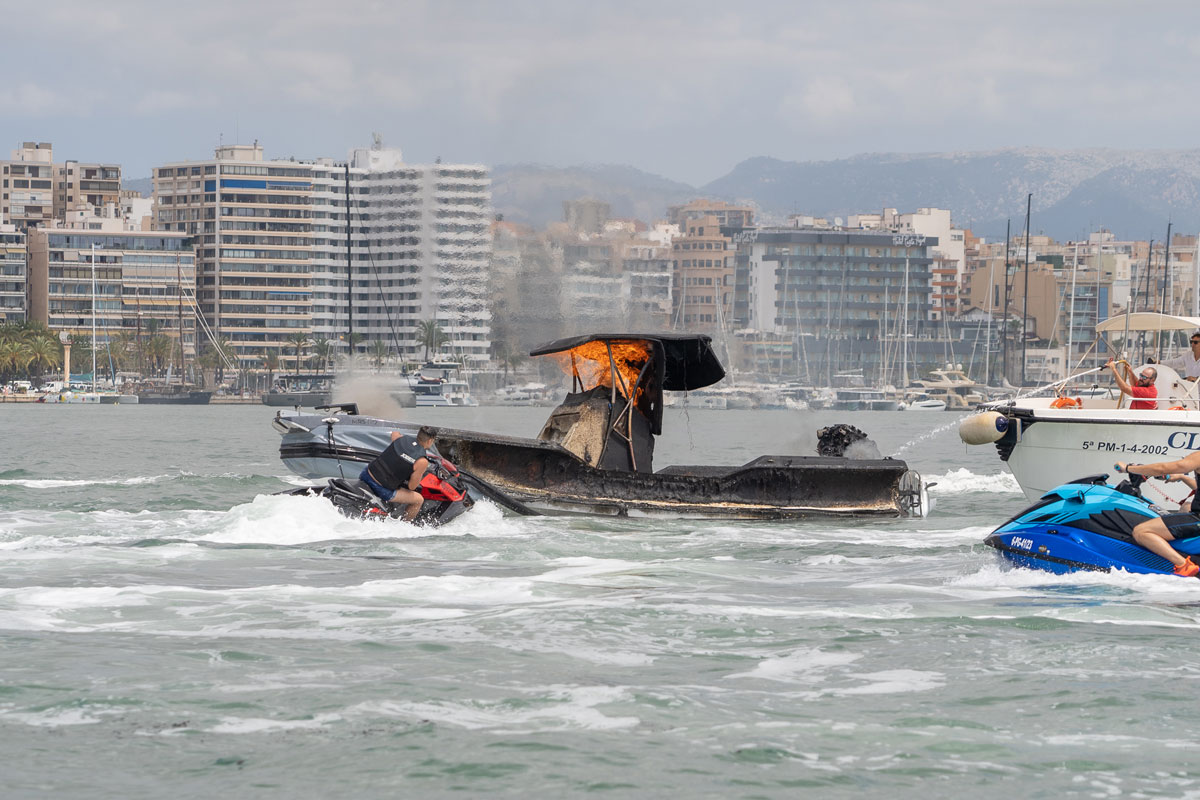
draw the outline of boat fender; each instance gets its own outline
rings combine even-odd
[[[960,422],[958,431],[961,440],[966,444],[975,445],[994,443],[1003,437],[1009,428],[1009,419],[1004,414],[994,411],[990,411],[968,417]]]

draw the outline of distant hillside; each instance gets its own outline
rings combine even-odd
[[[1023,223],[1026,192],[1034,193],[1033,228],[1061,239],[1078,236],[1103,225],[1121,236],[1148,238],[1164,234],[1167,220],[1200,222],[1200,151],[1149,151],[1016,149],[990,152],[901,155],[864,155],[837,161],[796,163],[767,158],[750,159],[736,166],[731,173],[701,188],[707,194],[751,200],[767,215],[782,218],[797,211],[835,217],[893,206],[904,212],[931,206],[951,209],[957,223],[989,237],[1002,236],[1007,217],[1019,228]]]
[[[1162,238],[1169,217],[1182,232],[1200,224],[1200,151],[1151,151],[1014,149],[988,152],[925,154],[872,154],[834,161],[800,163],[759,156],[740,163],[727,175],[704,186],[695,188],[628,167],[614,166],[555,168],[533,165],[507,165],[495,168],[493,192],[495,209],[511,220],[539,226],[562,218],[561,201],[590,195],[611,203],[613,216],[632,216],[648,221],[664,217],[668,206],[696,197],[710,197],[755,205],[763,221],[783,222],[791,212],[835,217],[893,207],[906,212],[922,207],[949,208],[957,223],[987,237],[1003,237],[1006,219],[1012,218],[1015,231],[1023,226],[1026,192],[1033,192],[1033,229],[1061,239],[1075,238],[1103,226],[1126,238]]]
[[[151,197],[153,190],[152,177],[144,177],[146,178],[129,179],[123,178],[121,184],[121,188],[125,190],[135,190],[140,192],[142,197],[147,198]]]
[[[664,217],[669,205],[685,202],[697,193],[693,187],[622,165],[590,165],[578,167],[562,168],[523,164],[496,166],[493,171],[493,204],[497,213],[503,214],[506,220],[540,228],[551,222],[563,220],[562,201],[591,197],[610,203],[612,217],[635,218],[650,222]]]

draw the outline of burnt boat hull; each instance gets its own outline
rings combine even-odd
[[[632,472],[593,468],[555,442],[440,428],[437,450],[461,469],[542,513],[693,518],[782,520],[819,516],[894,517],[920,509],[920,480],[898,459],[857,460],[831,457],[763,456],[741,466],[670,466],[655,472]],[[416,432],[414,424],[340,415],[335,423],[311,415],[287,415],[276,416],[275,426],[283,435],[279,456],[296,473],[310,478],[354,476],[388,443],[390,430]]]

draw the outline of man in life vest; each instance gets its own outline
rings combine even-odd
[[[406,506],[403,518],[407,522],[415,518],[423,502],[423,498],[416,490],[429,465],[426,451],[435,445],[436,429],[424,425],[419,430],[415,438],[393,430],[390,445],[361,472],[359,478],[370,487],[375,494],[385,501]]]
[[[1129,408],[1133,410],[1157,410],[1157,388],[1155,384],[1158,372],[1152,367],[1143,367],[1132,385],[1123,378],[1119,371],[1115,362],[1111,360],[1105,364],[1111,371],[1118,386],[1122,392],[1130,395],[1132,399]]]

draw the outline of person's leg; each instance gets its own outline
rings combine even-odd
[[[1146,549],[1168,560],[1175,566],[1180,566],[1187,560],[1168,544],[1174,537],[1161,518],[1154,518],[1139,524],[1133,530],[1132,535],[1136,543]]]
[[[391,502],[395,504],[401,504],[405,505],[406,509],[403,516],[403,521],[411,521],[415,518],[423,503],[424,499],[419,493],[405,488],[399,488],[394,492]]]
[[[390,491],[377,482],[370,474],[368,469],[364,468],[358,478],[369,487],[373,493],[385,502],[391,502],[394,496],[394,492]]]

